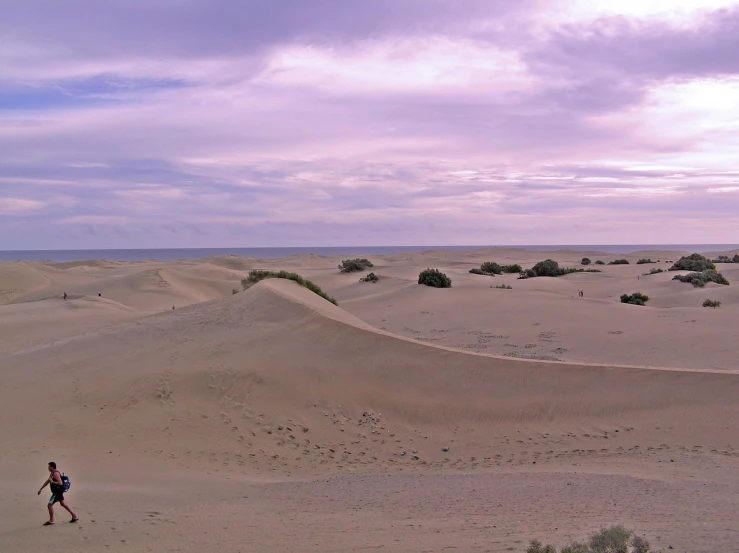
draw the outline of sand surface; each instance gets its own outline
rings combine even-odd
[[[562,545],[611,524],[623,523],[649,539],[656,551],[722,552],[739,550],[739,264],[718,265],[732,285],[697,287],[671,280],[675,273],[642,276],[652,268],[667,268],[681,253],[649,251],[624,256],[574,251],[542,252],[500,249],[472,251],[435,251],[374,257],[379,283],[358,282],[363,273],[340,274],[339,259],[307,255],[268,260],[228,257],[172,262],[0,263],[0,465],[3,469],[0,509],[0,552],[99,551],[341,552],[348,551],[523,551],[533,537]],[[632,264],[599,266],[603,272],[517,281],[516,275],[480,276],[467,272],[486,260],[528,266],[548,257],[577,268],[583,256],[606,261],[626,257]],[[36,495],[51,459],[74,481],[68,500],[82,520],[73,526],[59,506],[56,526],[43,528],[48,494]],[[239,294],[241,279],[253,268],[290,270],[312,280],[338,300],[338,308],[289,280],[266,280]],[[452,289],[432,289],[416,284],[420,269],[439,268],[453,279]],[[640,291],[652,298],[646,307],[620,304],[619,295]],[[705,298],[722,301],[720,309],[702,308]],[[644,256],[661,263],[635,265]]]

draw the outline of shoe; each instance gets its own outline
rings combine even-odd
[[[43,522],[43,526],[49,526],[54,524],[53,522],[47,521],[44,524]]]
[[[79,518],[77,517],[78,518],[74,518],[69,521],[71,523],[75,523],[79,521]]]

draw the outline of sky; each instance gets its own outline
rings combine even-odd
[[[736,243],[739,232],[739,0],[275,0],[128,0],[119,3],[82,0],[0,0],[0,250],[38,249],[400,245],[641,244]]]

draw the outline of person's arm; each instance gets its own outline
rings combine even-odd
[[[46,486],[50,484],[52,477],[51,475],[44,483],[38,491],[37,495],[40,495],[42,491]]]

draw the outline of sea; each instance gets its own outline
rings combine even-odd
[[[30,250],[0,251],[0,262],[11,261],[40,261],[63,262],[98,259],[113,261],[134,261],[155,260],[159,261],[192,260],[225,255],[271,259],[303,254],[311,254],[330,257],[386,255],[400,253],[419,253],[432,250],[472,250],[492,248],[512,248],[545,251],[570,250],[591,251],[614,254],[625,254],[649,250],[680,251],[700,253],[739,249],[739,244],[633,244],[629,245],[516,245],[496,246],[492,245],[384,246],[298,247],[204,248],[144,249],[92,249],[70,250]]]

